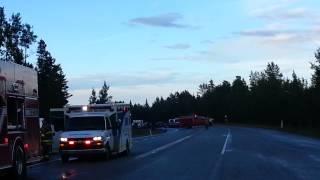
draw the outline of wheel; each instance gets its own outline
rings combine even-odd
[[[126,149],[125,153],[126,155],[130,155],[131,150],[130,147],[129,141],[127,139],[126,145]]]
[[[69,156],[67,155],[61,155],[62,164],[63,163],[67,163],[69,160]]]
[[[13,166],[13,172],[15,179],[25,179],[26,177],[27,170],[26,165],[25,154],[23,149],[21,145],[19,145],[14,148]]]

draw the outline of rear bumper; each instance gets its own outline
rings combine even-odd
[[[85,155],[103,154],[106,153],[106,150],[103,148],[99,149],[90,149],[74,150],[60,150],[60,155],[68,155],[72,156]]]

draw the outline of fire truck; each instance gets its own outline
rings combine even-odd
[[[38,159],[40,154],[40,132],[38,112],[38,92],[37,73],[35,70],[10,62],[0,61],[0,170],[6,170],[10,169],[14,173],[16,178],[22,178],[26,176],[26,163]]]
[[[123,153],[129,154],[132,147],[132,127],[131,116],[128,104],[120,103],[109,103],[105,104],[99,104],[80,106],[68,106],[65,110],[65,122],[64,131],[60,137],[60,153],[62,162],[67,162],[70,157],[82,157],[88,155],[101,155],[108,159],[113,154]]]

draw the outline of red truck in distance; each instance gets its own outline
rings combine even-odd
[[[195,126],[204,126],[209,124],[209,120],[211,120],[207,117],[195,115],[191,115],[189,116],[183,116],[176,118],[179,122],[180,123],[180,127],[185,128],[191,128]]]

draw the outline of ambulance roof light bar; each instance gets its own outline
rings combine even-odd
[[[82,106],[82,111],[87,112],[88,110],[88,106]]]

